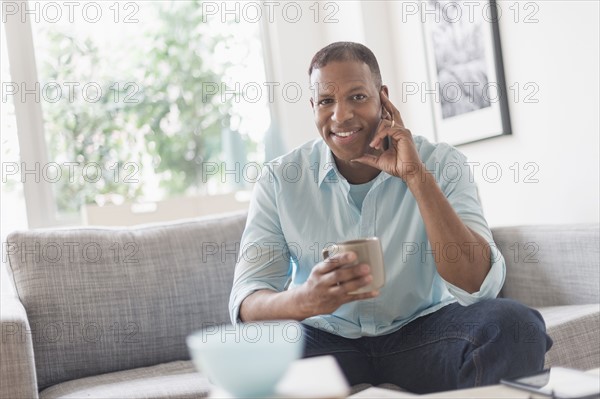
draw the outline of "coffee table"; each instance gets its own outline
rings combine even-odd
[[[347,397],[350,390],[340,368],[333,356],[321,356],[319,357],[297,360],[292,364],[279,384],[274,398],[339,398],[358,399],[375,398],[379,399],[388,398],[392,399],[413,398],[449,398],[506,399],[548,399],[548,397],[531,393],[521,390],[502,385],[497,385],[450,391],[424,395],[419,395],[376,387],[372,387]],[[216,386],[208,398],[233,398],[221,389]],[[600,368],[588,371],[600,377]]]
[[[398,392],[380,388],[373,387],[353,395],[348,399],[371,398],[413,398],[417,397],[422,398],[466,398],[489,399],[548,399],[548,396],[538,395],[514,388],[502,385],[489,386],[458,390],[435,393],[420,396],[403,392]],[[600,368],[588,371],[588,373],[595,374],[600,378]]]

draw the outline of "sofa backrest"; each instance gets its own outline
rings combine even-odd
[[[535,307],[583,304],[600,303],[600,227],[597,223],[587,225],[558,225],[501,227],[492,229],[494,240],[504,257],[507,265],[506,280],[500,295],[518,300],[525,304]]]
[[[204,218],[159,225],[117,229],[87,228],[17,232],[8,236],[6,252],[9,256],[9,267],[17,293],[26,310],[31,327],[39,390],[66,380],[104,373],[189,358],[185,342],[188,334],[209,324],[230,322],[227,307],[232,284],[234,267],[246,218],[245,212],[212,218]]]

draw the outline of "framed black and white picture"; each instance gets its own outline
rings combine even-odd
[[[426,50],[430,93],[435,93],[432,103],[435,126],[436,140],[454,145],[464,144],[497,136],[511,134],[506,87],[504,75],[498,25],[498,13],[496,2],[492,0],[480,1],[467,1],[427,0],[421,10]]]

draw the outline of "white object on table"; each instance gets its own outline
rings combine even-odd
[[[350,390],[347,382],[337,362],[333,356],[328,355],[298,360],[292,363],[282,379],[278,384],[274,398],[345,398],[349,394]],[[233,398],[230,394],[219,388],[215,388],[211,393],[210,398]]]
[[[470,398],[485,399],[546,399],[549,397],[510,387],[503,385],[492,385],[488,386],[435,393],[420,396],[403,392],[398,392],[380,388],[373,387],[349,397],[349,399],[368,398],[405,398],[418,396],[424,398],[432,398],[449,399],[453,398],[460,399]],[[587,371],[587,373],[600,376],[600,368]]]
[[[348,397],[353,399],[382,398],[398,399],[407,398],[414,398],[419,396],[414,394],[398,391],[382,388],[376,387],[371,387]]]

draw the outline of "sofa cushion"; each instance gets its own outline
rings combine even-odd
[[[505,258],[507,268],[505,283],[501,293],[502,296],[514,299],[533,307],[589,304],[600,302],[600,229],[599,224],[576,225],[496,227],[492,229],[494,241]]]
[[[58,399],[103,398],[160,399],[164,398],[191,399],[207,397],[212,387],[207,378],[196,372],[191,361],[178,361],[149,367],[111,373],[64,382],[48,388],[40,393],[40,399]]]
[[[226,216],[131,228],[86,228],[16,232],[8,236],[6,251],[9,255],[10,270],[17,293],[26,310],[31,328],[39,390],[64,381],[105,373],[189,359],[184,337],[205,325],[229,322],[227,307],[240,240],[247,214],[240,213]]]
[[[569,367],[583,370],[587,370],[600,367],[600,304],[591,304],[589,305],[554,306],[553,307],[537,308],[545,319],[547,331],[555,343],[546,356],[546,367],[559,366]]]

